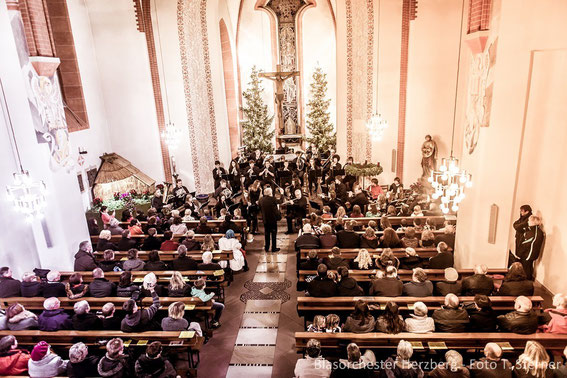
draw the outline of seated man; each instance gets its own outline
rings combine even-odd
[[[369,293],[372,296],[383,296],[394,297],[401,296],[403,291],[403,285],[402,281],[398,279],[397,274],[397,269],[393,266],[388,266],[386,269],[386,273],[385,277],[381,277],[373,280],[372,281]]]
[[[316,249],[320,248],[320,239],[313,234],[311,225],[308,223],[303,226],[303,233],[296,239],[295,243],[295,247],[296,251],[300,251],[302,249]]]
[[[299,270],[317,270],[319,263],[318,255],[316,250],[310,250],[308,253],[308,259],[305,261],[300,263],[299,268]]]
[[[444,305],[439,309],[435,310],[432,316],[435,323],[435,329],[439,332],[465,332],[469,323],[469,317],[467,311],[459,307],[459,298],[454,294],[448,294],[445,298]]]
[[[177,271],[196,270],[198,265],[196,261],[187,255],[187,247],[184,245],[180,245],[177,250],[178,257],[172,261],[171,260],[171,265],[172,269]]]
[[[128,362],[128,356],[124,354],[124,346],[123,341],[119,338],[114,338],[107,342],[106,347],[106,353],[99,362],[97,369],[100,376],[105,377],[123,377],[134,376],[134,372],[132,371]]]
[[[337,296],[360,296],[364,295],[364,290],[360,287],[355,279],[349,276],[349,272],[348,267],[342,266],[337,267],[337,271],[339,278],[337,285]]]
[[[455,242],[455,227],[452,225],[448,224],[443,229],[444,233],[435,237],[435,244],[437,245],[441,242],[445,242],[450,249],[454,250]]]
[[[470,373],[467,368],[463,364],[463,359],[462,355],[458,352],[454,350],[450,350],[445,353],[445,362],[440,364],[432,371],[428,375],[428,377],[442,378],[449,377],[470,377]]]
[[[338,378],[341,377],[362,377],[371,376],[374,364],[376,363],[376,358],[372,350],[366,350],[363,356],[358,346],[354,343],[350,343],[347,347],[347,359],[340,359],[339,364],[333,372],[333,376]]]
[[[117,249],[120,251],[127,251],[129,250],[137,247],[137,241],[131,238],[131,232],[128,230],[126,230],[122,232],[122,236],[120,240],[117,245]]]
[[[157,238],[157,229],[153,227],[152,227],[147,230],[148,235],[144,240],[143,245],[142,243],[141,249],[145,251],[158,250],[161,248],[161,242],[159,238]]]
[[[313,297],[334,297],[337,293],[337,287],[334,281],[327,276],[327,265],[321,264],[317,267],[318,276],[308,283],[307,288],[308,293]]]
[[[146,353],[142,354],[135,363],[135,372],[138,377],[174,377],[178,375],[170,361],[162,356],[162,343],[158,341],[154,341],[149,344],[146,349]]]
[[[416,302],[414,305],[414,313],[409,315],[411,317],[405,319],[405,327],[406,331],[413,333],[426,333],[435,331],[435,326],[433,318],[428,317],[428,309],[426,305],[422,302]]]
[[[449,252],[447,244],[444,242],[440,242],[437,247],[437,255],[430,258],[429,263],[429,269],[444,269],[449,268],[454,266],[453,252]]]
[[[42,290],[44,298],[59,297],[63,297],[67,296],[65,285],[61,282],[61,276],[60,272],[55,270],[50,270],[47,275],[47,282],[43,283],[43,287]]]
[[[354,231],[354,227],[355,221],[348,221],[344,225],[345,229],[338,232],[337,235],[337,242],[339,248],[360,248],[360,236]]]
[[[411,343],[402,339],[398,344],[397,351],[395,359],[391,357],[386,360],[385,367],[383,371],[385,377],[395,377],[420,378],[424,376],[424,374],[417,362],[409,360],[413,354],[413,347]]]
[[[474,275],[467,277],[462,280],[462,295],[467,296],[473,296],[477,294],[490,295],[494,290],[494,283],[492,278],[486,275],[488,270],[487,266],[483,264],[474,266]]]
[[[45,310],[39,315],[38,320],[38,326],[39,330],[44,331],[56,331],[61,330],[72,329],[72,321],[69,315],[63,311],[65,310],[60,307],[60,302],[58,298],[53,297],[45,299],[43,306]]]
[[[323,263],[326,265],[329,270],[337,270],[339,266],[344,266],[348,268],[349,264],[349,261],[342,258],[340,249],[337,247],[333,247],[330,252],[330,253],[327,257],[323,259]]]
[[[194,239],[195,233],[193,230],[188,230],[185,236],[186,236],[183,242],[182,243],[187,249],[187,251],[201,250],[201,246],[199,242],[198,241]]]
[[[13,278],[11,269],[8,267],[2,267],[0,270],[0,298],[17,297],[21,295],[21,282]]]
[[[486,344],[484,351],[484,356],[470,365],[469,369],[472,377],[491,378],[512,378],[512,364],[506,359],[501,358],[502,356],[502,348],[496,343],[491,342]]]
[[[105,304],[102,308],[100,317],[102,321],[103,330],[121,330],[121,319],[116,313],[115,305],[111,302]]]
[[[149,284],[148,288],[152,296],[153,304],[148,308],[140,310],[134,299],[130,299],[123,304],[123,311],[127,314],[121,323],[121,331],[126,332],[142,332],[156,329],[157,328],[152,322],[160,306],[160,301],[155,289],[155,284]]]
[[[306,357],[297,361],[294,372],[296,378],[311,377],[330,377],[332,369],[331,363],[321,356],[321,345],[319,341],[315,339],[311,339],[307,341],[306,353]]]
[[[202,260],[203,262],[198,264],[197,269],[202,271],[209,270],[218,270],[222,269],[219,263],[213,263],[213,256],[212,252],[208,251],[207,251],[202,254]]]
[[[90,307],[89,303],[85,299],[75,303],[74,308],[75,313],[72,318],[73,325],[73,329],[80,331],[97,330],[101,330],[103,326],[102,321],[98,316],[90,312]]]
[[[105,279],[104,273],[101,268],[97,268],[93,270],[93,282],[90,283],[89,288],[91,296],[98,298],[109,297],[114,295],[116,291],[116,284]]]
[[[198,234],[212,234],[213,232],[213,230],[207,225],[208,219],[206,216],[202,216],[199,220],[199,224],[195,230],[195,233]]]
[[[412,276],[412,281],[408,282],[403,285],[403,294],[407,296],[416,297],[422,297],[431,296],[433,292],[433,283],[427,279],[427,275],[425,271],[421,268],[414,268]]]
[[[461,284],[458,280],[459,276],[457,270],[451,267],[444,270],[444,274],[445,280],[437,282],[435,286],[435,295],[441,296],[445,296],[450,293],[457,295],[461,295]]]
[[[536,332],[538,327],[538,316],[532,309],[532,303],[530,299],[524,296],[520,296],[516,298],[514,306],[515,310],[504,315],[497,316],[497,320],[501,330],[505,332],[511,332],[521,334],[531,334]]]

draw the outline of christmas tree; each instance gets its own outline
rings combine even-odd
[[[275,132],[272,127],[273,116],[268,115],[268,108],[262,98],[263,87],[261,85],[257,68],[253,66],[247,90],[243,91],[243,96],[245,100],[245,105],[241,107],[245,119],[241,123],[243,134],[243,141],[249,150],[253,151],[258,149],[266,153],[272,153],[273,148],[273,144],[272,140]]]
[[[310,85],[311,98],[307,104],[308,110],[306,124],[311,136],[306,138],[308,142],[317,147],[319,151],[329,151],[331,148],[336,150],[336,134],[333,129],[333,125],[330,122],[330,116],[328,109],[330,103],[330,99],[326,99],[327,85],[326,75],[319,66],[314,72],[312,77],[313,81]]]

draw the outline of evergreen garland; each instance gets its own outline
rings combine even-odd
[[[241,123],[243,134],[243,142],[247,147],[249,151],[260,150],[265,153],[273,153],[273,140],[275,131],[272,127],[273,116],[268,115],[268,108],[262,98],[263,87],[261,85],[256,66],[253,66],[247,89],[242,94],[245,101],[245,105],[241,107],[244,117]]]
[[[328,110],[330,99],[326,99],[327,89],[327,82],[326,75],[319,66],[314,72],[312,77],[313,81],[310,85],[311,98],[307,104],[308,110],[306,124],[311,136],[306,138],[308,142],[317,147],[319,151],[329,151],[331,148],[336,150],[336,134],[330,121],[330,114]]]

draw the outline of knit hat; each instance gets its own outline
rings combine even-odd
[[[32,361],[38,361],[42,359],[46,356],[48,352],[50,347],[48,343],[44,341],[40,341],[39,343],[35,345],[31,353],[31,357]]]
[[[446,268],[444,272],[445,278],[448,281],[453,282],[458,280],[458,273],[456,269],[452,268]]]

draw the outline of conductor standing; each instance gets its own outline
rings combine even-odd
[[[277,223],[280,217],[276,199],[273,196],[271,187],[264,188],[264,196],[259,200],[259,204],[262,215],[264,225],[265,243],[265,250],[267,253],[270,249],[270,240],[272,245],[272,252],[278,252],[280,249],[276,247]]]

